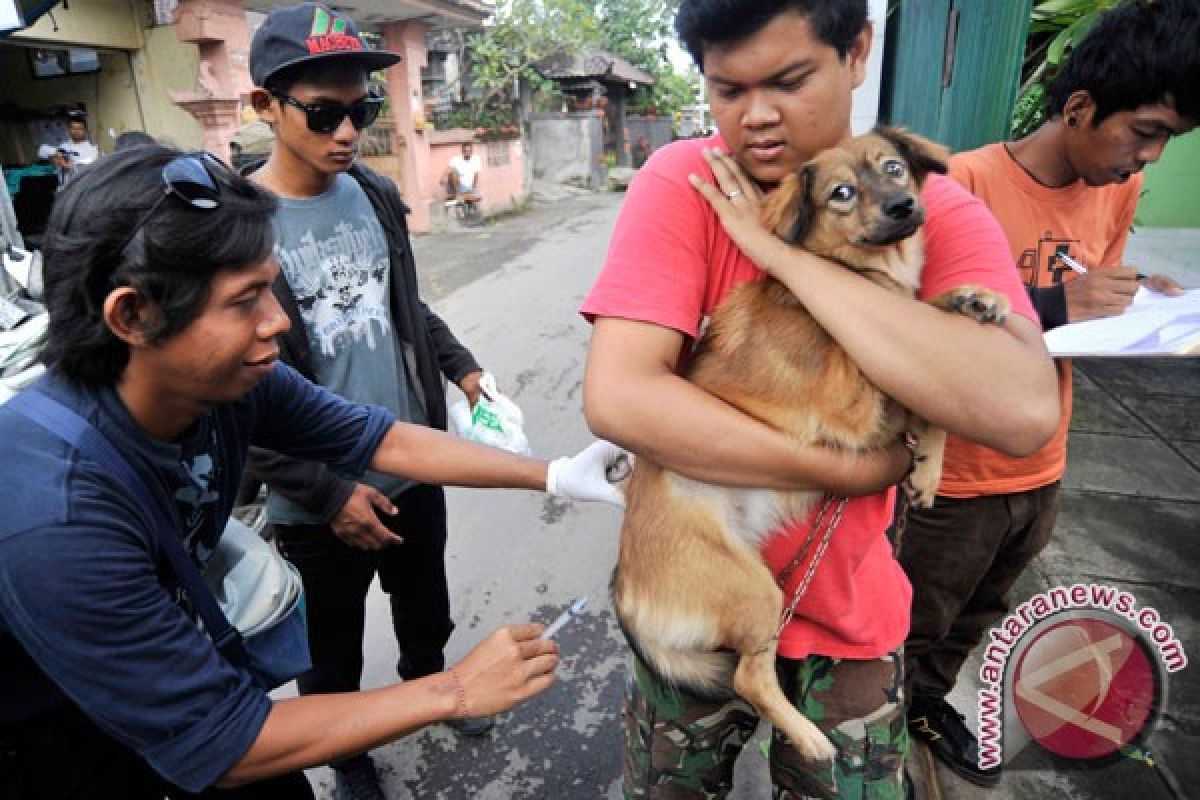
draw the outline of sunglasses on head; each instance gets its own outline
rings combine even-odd
[[[179,155],[167,162],[162,168],[163,192],[133,228],[119,252],[124,253],[167,198],[175,196],[194,209],[206,211],[216,209],[219,205],[220,186],[213,174],[229,171],[223,162],[209,152],[199,152]]]
[[[328,101],[313,103],[304,103],[287,94],[281,93],[273,93],[278,99],[303,111],[306,117],[306,124],[310,131],[320,134],[328,134],[337,130],[348,115],[355,130],[361,130],[370,125],[376,120],[384,102],[380,97],[366,96],[349,105]]]

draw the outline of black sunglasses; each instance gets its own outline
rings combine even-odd
[[[313,133],[326,134],[334,132],[348,115],[356,130],[361,130],[373,123],[379,115],[384,101],[381,97],[366,96],[349,105],[327,101],[309,104],[304,103],[289,95],[282,93],[273,93],[278,99],[305,112],[307,126]]]
[[[136,224],[118,252],[123,254],[168,197],[175,196],[195,209],[206,211],[216,209],[219,205],[220,188],[213,172],[229,172],[228,168],[215,156],[207,152],[180,154],[165,164],[162,170],[164,189],[162,194]]]

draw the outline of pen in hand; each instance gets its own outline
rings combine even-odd
[[[1065,252],[1060,252],[1056,254],[1061,262],[1074,271],[1081,274],[1088,274],[1088,268]],[[1139,272],[1136,275],[1136,280],[1139,281],[1145,280],[1148,276]]]

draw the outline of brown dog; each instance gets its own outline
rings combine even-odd
[[[629,482],[618,564],[613,580],[614,608],[633,649],[666,682],[705,696],[727,695],[731,687],[792,741],[807,758],[829,759],[835,750],[820,730],[789,703],[776,679],[777,632],[784,606],[783,593],[760,557],[759,546],[772,531],[810,511],[822,493],[742,489],[712,486],[674,474],[647,460],[638,459]],[[883,447],[908,430],[921,433],[920,453],[909,491],[914,503],[930,505],[940,476],[943,434],[931,431],[877,389],[782,284],[770,277],[740,285],[719,305],[688,366],[687,378],[708,392],[803,443],[818,443],[856,451]],[[945,150],[921,138],[897,129],[878,129],[818,155],[771,194],[764,211],[766,224],[785,240],[840,263],[884,287],[912,297],[918,285],[923,256],[920,228],[924,215],[916,192],[929,171],[945,172]],[[1005,298],[980,287],[962,287],[940,296],[932,302],[988,322],[1001,322],[1009,309]]]

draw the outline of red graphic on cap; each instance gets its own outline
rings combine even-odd
[[[306,39],[306,44],[311,54],[318,54],[343,51],[360,51],[364,49],[362,43],[357,37],[346,34],[331,33],[326,35],[311,36]]]
[[[1051,752],[1074,759],[1091,759],[1109,755],[1130,743],[1143,731],[1155,708],[1157,675],[1141,642],[1123,629],[1097,618],[1077,618],[1060,622],[1038,633],[1022,655],[1014,673],[1014,702],[1019,718],[1031,737]]]

